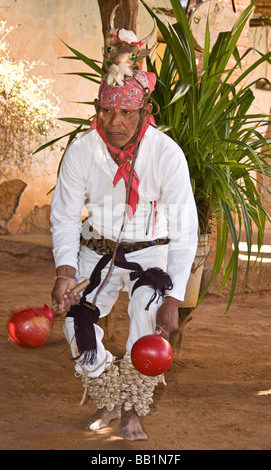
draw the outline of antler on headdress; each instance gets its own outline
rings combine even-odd
[[[154,19],[154,26],[152,32],[145,38],[139,41],[138,40],[134,32],[123,29],[115,29],[115,17],[116,11],[119,5],[116,5],[112,11],[109,23],[109,29],[105,36],[104,65],[108,73],[108,83],[112,84],[116,83],[122,86],[123,82],[125,76],[133,76],[133,69],[140,68],[141,63],[144,58],[152,53],[156,45],[155,43],[150,49],[141,49],[141,47],[149,41],[155,33],[156,29],[156,23]]]

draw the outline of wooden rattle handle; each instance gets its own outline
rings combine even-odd
[[[80,292],[86,288],[89,284],[90,283],[89,279],[85,279],[85,280],[78,284],[72,289],[71,290],[72,293],[76,293]]]
[[[85,279],[85,280],[78,284],[72,289],[71,290],[72,293],[77,293],[85,289],[90,283],[91,282],[87,279]],[[54,300],[53,303],[53,311],[55,314],[58,309],[58,306]]]

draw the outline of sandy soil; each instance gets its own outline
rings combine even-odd
[[[57,318],[54,322],[51,338],[45,347],[37,349],[23,349],[8,341],[7,321],[11,311],[24,305],[41,306],[45,303],[50,304],[50,294],[54,273],[54,268],[50,248],[39,237],[38,245],[27,242],[17,242],[2,236],[0,243],[0,263],[1,285],[0,303],[1,407],[1,437],[0,448],[6,450],[219,450],[271,450],[271,347],[270,272],[264,273],[258,290],[253,279],[253,288],[248,289],[244,295],[237,296],[230,311],[224,316],[225,299],[213,294],[206,297],[193,315],[185,330],[180,353],[175,355],[174,361],[166,375],[167,386],[159,385],[152,411],[143,421],[144,429],[149,435],[149,441],[130,442],[119,437],[116,422],[111,427],[97,433],[86,432],[81,425],[84,418],[93,413],[95,409],[90,401],[79,407],[83,390],[80,380],[75,378],[69,350],[62,333],[63,318]],[[124,340],[128,326],[126,314],[126,294],[122,293],[114,312],[115,320],[114,338],[108,346],[119,358],[124,351]],[[266,279],[267,288],[262,280]]]

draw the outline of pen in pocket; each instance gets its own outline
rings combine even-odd
[[[151,220],[152,222],[152,236],[154,235],[155,227],[157,212],[157,205],[156,201],[150,201],[150,211],[147,223],[146,234],[147,236],[149,233],[149,232],[151,225]]]

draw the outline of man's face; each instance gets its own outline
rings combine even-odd
[[[96,101],[95,104],[97,115],[99,121],[103,132],[109,144],[115,147],[122,147],[126,145],[134,135],[137,129],[139,121],[140,115],[140,110],[138,109],[133,110],[112,108],[98,107],[98,101]],[[144,110],[143,125],[146,121],[146,114]]]

